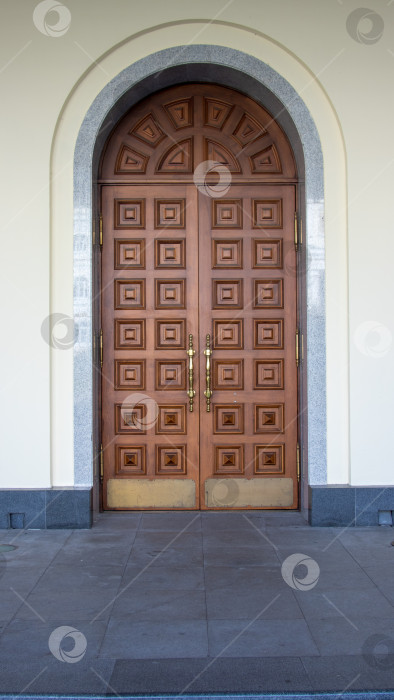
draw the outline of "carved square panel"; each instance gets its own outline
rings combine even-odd
[[[219,199],[212,199],[212,205],[213,209],[212,216],[212,228],[242,228],[242,199],[225,199],[221,198]]]
[[[120,475],[129,476],[133,475],[137,476],[146,474],[146,453],[145,446],[116,446],[115,451],[115,474]]]
[[[282,199],[265,199],[263,200],[253,200],[252,204],[253,228],[282,228]]]
[[[254,319],[254,349],[281,349],[285,346],[283,344],[284,332],[284,323],[283,319],[273,320]]]
[[[186,434],[186,405],[184,404],[178,405],[172,404],[170,405],[159,405],[159,410],[156,425],[156,434]]]
[[[215,474],[244,474],[244,461],[243,446],[234,446],[232,445],[228,447],[224,446],[215,446],[214,469]]]
[[[114,218],[115,223],[114,226],[115,229],[131,228],[145,228],[145,199],[115,199],[114,206],[115,207]]]
[[[284,433],[284,404],[256,404],[254,407],[254,433]]]
[[[155,320],[155,329],[156,349],[186,349],[185,340],[185,319],[175,320],[176,321],[168,320]]]
[[[233,405],[235,404],[214,404],[214,434],[239,434],[244,432],[244,408],[243,404]]]
[[[185,268],[186,262],[186,257],[185,252],[186,242],[184,238],[180,239],[155,239],[155,267],[167,269],[174,268]]]
[[[114,244],[115,249],[114,252],[114,269],[134,269],[136,268],[145,269],[145,241],[142,239],[115,239]]]
[[[217,390],[236,389],[243,389],[243,360],[224,360],[214,359],[212,364],[213,374],[213,388]]]
[[[133,433],[146,434],[146,418],[147,408],[145,404],[134,405],[120,404],[115,404],[115,432],[118,434],[129,434]]]
[[[270,239],[253,239],[252,248],[253,259],[252,260],[252,267],[257,268],[266,268],[279,269],[283,267],[282,243],[282,239]]]
[[[284,389],[284,361],[282,360],[254,360],[255,368],[255,389]]]
[[[284,445],[274,445],[270,444],[268,445],[255,445],[254,474],[284,474]]]
[[[231,308],[243,308],[243,279],[235,280],[222,280],[212,279],[212,309]]]
[[[276,280],[254,280],[254,308],[258,308],[262,307],[269,308],[283,308],[283,279],[278,279]]]
[[[185,199],[179,199],[174,200],[170,199],[161,199],[159,200],[155,200],[155,228],[185,228]]]
[[[168,445],[156,445],[156,474],[187,474],[186,451],[186,445],[179,445],[173,446],[166,444]]]
[[[155,279],[155,308],[158,309],[185,308],[186,304],[186,279]]]
[[[141,309],[145,308],[145,280],[115,280],[115,308],[120,310],[125,309]]]
[[[145,360],[115,360],[115,390],[141,390],[145,388]]]
[[[222,319],[213,321],[213,349],[242,349],[244,345],[243,340],[243,319],[233,320],[226,320]]]
[[[115,322],[115,349],[145,349],[145,320],[123,320],[117,319]]]
[[[223,268],[242,268],[242,239],[212,239],[212,269]]]
[[[156,390],[167,390],[171,391],[184,390],[186,389],[186,361],[184,360],[175,361],[169,360],[165,360],[161,361],[156,361],[155,384]]]

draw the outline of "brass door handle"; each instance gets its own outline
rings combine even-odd
[[[193,348],[193,335],[189,333],[189,349],[187,350],[187,354],[189,358],[188,373],[188,389],[187,394],[189,398],[189,411],[193,413],[193,404],[195,393],[196,393],[193,387],[194,379],[193,359],[195,352]]]
[[[211,364],[210,359],[212,352],[210,345],[210,336],[211,335],[207,334],[206,339],[206,349],[204,350],[204,354],[206,357],[206,389],[204,392],[206,399],[206,411],[210,413],[210,403],[212,395],[211,384]]]

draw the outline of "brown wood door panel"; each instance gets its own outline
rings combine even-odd
[[[295,360],[295,334],[297,326],[296,255],[294,244],[294,219],[296,196],[296,172],[291,148],[279,125],[260,105],[236,91],[215,85],[187,84],[159,92],[139,103],[118,123],[107,144],[100,167],[103,227],[101,304],[104,351],[102,374],[102,436],[104,463],[103,504],[108,509],[225,508],[297,508],[298,500],[296,457],[297,441],[297,370]],[[194,411],[189,412],[187,365],[188,333],[194,334]],[[211,334],[212,401],[208,414],[204,394],[206,377],[205,334]],[[218,172],[204,176],[205,160],[216,161],[227,174],[228,185],[221,193],[216,190]]]
[[[196,189],[186,186],[128,186],[103,186],[102,199],[103,232],[102,269],[102,322],[104,345],[102,377],[102,431],[105,470],[104,483],[104,507],[167,507],[168,503],[175,504],[169,491],[175,492],[179,489],[179,500],[185,497],[188,508],[198,507],[199,394],[195,398],[195,411],[188,411],[186,349],[190,332],[198,343],[198,273],[197,202]],[[146,482],[152,483],[153,499],[149,505]],[[189,481],[185,492],[180,484],[169,482]]]

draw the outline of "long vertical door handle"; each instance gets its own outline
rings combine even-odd
[[[195,351],[193,348],[193,335],[189,333],[189,349],[187,350],[187,354],[189,358],[188,373],[188,390],[187,394],[189,398],[189,411],[193,413],[193,404],[195,393],[196,393],[193,387],[194,381],[193,356],[194,358]]]
[[[206,349],[204,350],[204,354],[206,357],[206,389],[204,392],[206,399],[206,411],[210,413],[210,404],[212,395],[211,384],[211,363],[210,359],[212,354],[212,351],[210,345],[210,336],[211,335],[207,334],[206,339]]]

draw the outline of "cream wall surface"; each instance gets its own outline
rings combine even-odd
[[[54,350],[42,336],[41,325],[50,313],[73,314],[72,167],[76,138],[85,114],[99,91],[126,66],[160,49],[192,43],[228,46],[260,58],[288,80],[305,102],[317,126],[322,143],[325,171],[326,223],[328,483],[394,484],[390,457],[390,431],[394,405],[393,323],[391,309],[394,287],[391,263],[393,246],[391,204],[394,177],[393,104],[392,77],[394,65],[394,4],[379,0],[369,1],[370,15],[348,21],[349,14],[359,7],[353,0],[234,0],[230,1],[152,0],[68,0],[60,13],[34,14],[37,3],[24,0],[1,0],[0,84],[3,98],[1,140],[2,163],[1,272],[2,325],[1,488],[62,486],[73,484],[73,378],[72,349]]]

